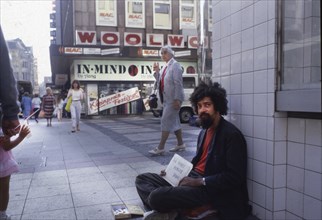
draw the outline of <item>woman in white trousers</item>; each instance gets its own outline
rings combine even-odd
[[[72,97],[72,102],[70,107],[72,122],[72,128],[71,132],[81,131],[80,130],[80,125],[79,127],[81,112],[81,102],[84,98],[83,90],[80,88],[80,84],[79,81],[75,80],[72,83],[72,87],[69,91],[67,97]]]

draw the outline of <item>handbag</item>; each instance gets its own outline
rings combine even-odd
[[[39,113],[38,117],[40,118],[44,118],[45,117],[45,113],[44,110],[41,110]]]
[[[67,103],[65,107],[65,110],[68,112],[70,112],[70,108],[72,101],[72,97],[71,95],[68,99]]]
[[[157,95],[154,93],[150,95],[149,98],[148,103],[151,109],[152,108],[157,108],[158,104],[157,102],[158,100]]]

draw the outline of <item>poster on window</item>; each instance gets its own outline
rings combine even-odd
[[[117,26],[117,11],[116,13],[117,8],[116,6],[117,0],[96,0],[96,25],[99,26]]]
[[[196,27],[196,20],[195,11],[195,7],[191,6],[181,6],[180,26],[180,29],[195,29]]]
[[[103,111],[120,105],[134,101],[141,98],[140,93],[138,87],[136,87],[120,92],[110,95],[98,98],[94,100],[89,101],[88,104],[88,114],[90,115],[97,114],[99,108],[99,111]]]
[[[171,16],[172,18],[171,7],[171,1],[169,0],[154,0],[154,6],[153,4],[154,13],[154,17],[153,22],[154,26],[152,26],[156,29],[164,29],[171,30],[172,28],[172,21]]]
[[[98,99],[98,85],[96,84],[87,84],[86,88],[87,94],[87,103],[90,103]],[[93,113],[88,107],[88,113],[86,114],[93,114]],[[96,112],[97,114],[97,111]]]
[[[196,29],[196,4],[195,0],[181,0],[180,3],[180,29]]]
[[[145,26],[145,2],[142,0],[126,0],[126,27],[140,28],[144,28]]]

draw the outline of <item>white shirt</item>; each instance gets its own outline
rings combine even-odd
[[[70,89],[68,93],[68,97],[71,96],[72,96],[72,101],[78,101],[83,100],[83,93],[82,89],[77,90],[71,89]]]
[[[33,107],[36,108],[40,108],[41,100],[39,97],[34,97],[32,100]]]

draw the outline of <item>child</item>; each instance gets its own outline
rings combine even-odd
[[[63,109],[64,101],[62,97],[63,96],[59,96],[57,103],[57,107],[56,108],[58,121],[62,121],[62,117]]]
[[[8,206],[9,200],[9,188],[10,178],[11,174],[12,174],[18,171],[18,165],[13,156],[11,150],[12,149],[22,142],[22,141],[30,132],[28,126],[24,125],[22,125],[22,127],[18,137],[13,140],[10,140],[10,136],[5,135],[1,135],[0,138],[0,220],[6,220],[11,218],[6,214],[6,210]]]

